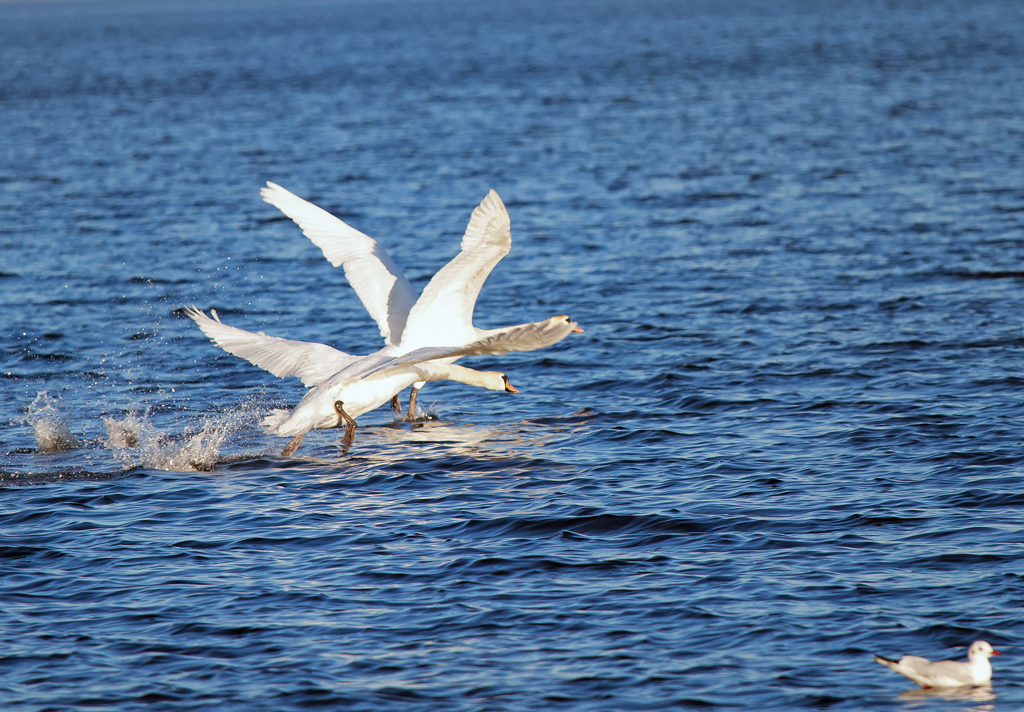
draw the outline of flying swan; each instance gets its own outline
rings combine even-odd
[[[310,389],[291,413],[284,409],[275,411],[263,422],[271,433],[293,438],[281,453],[287,457],[297,451],[307,430],[346,426],[342,453],[347,452],[353,441],[356,427],[355,418],[385,403],[396,393],[417,381],[452,380],[493,390],[518,393],[503,372],[478,371],[437,360],[480,354],[500,355],[512,351],[529,351],[552,345],[581,329],[564,314],[539,322],[491,330],[482,338],[464,348],[425,347],[398,357],[392,357],[378,353],[360,357],[350,355],[323,344],[286,339],[243,330],[222,323],[214,310],[212,318],[192,306],[184,310],[213,342],[230,353],[241,357],[279,377],[296,376]]]
[[[380,243],[322,209],[270,181],[260,192],[264,201],[276,207],[299,226],[333,266],[343,268],[346,278],[379,328],[386,345],[377,354],[398,356],[423,346],[465,346],[481,337],[481,331],[472,325],[474,307],[482,285],[493,268],[511,249],[510,217],[500,198],[493,189],[473,212],[461,243],[461,252],[432,278],[420,297]],[[423,385],[423,381],[414,383],[410,396],[408,419],[414,419],[418,391]],[[397,393],[392,400],[392,410],[400,411]]]
[[[385,338],[385,347],[367,356],[353,356],[323,344],[285,339],[231,327],[192,306],[184,310],[218,346],[278,376],[298,376],[310,390],[291,413],[276,411],[265,423],[274,434],[293,437],[281,455],[294,454],[308,430],[346,425],[343,453],[351,446],[356,426],[355,418],[391,399],[393,409],[397,407],[397,393],[409,385],[421,386],[429,380],[450,380],[517,393],[501,372],[480,372],[451,364],[463,355],[494,354],[533,350],[549,346],[582,329],[564,314],[542,321],[486,331],[472,326],[473,309],[482,284],[494,266],[511,249],[510,220],[503,204],[493,189],[474,211],[462,242],[462,252],[436,274],[417,300],[414,290],[377,242],[349,227],[335,217],[270,182],[260,193],[288,206],[286,214],[295,219],[335,266],[340,264]],[[414,414],[415,386],[409,409]]]

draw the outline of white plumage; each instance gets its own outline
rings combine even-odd
[[[969,649],[967,662],[948,660],[934,662],[920,656],[904,655],[899,661],[876,655],[874,660],[903,675],[923,688],[958,687],[968,685],[979,685],[991,682],[992,670],[989,657],[1002,655],[985,641],[978,640],[972,643]]]
[[[295,437],[283,453],[293,453],[309,429],[334,427],[346,422],[346,450],[354,432],[354,418],[384,403],[405,388],[415,383],[408,414],[413,418],[416,389],[429,380],[454,380],[495,390],[516,391],[501,372],[480,372],[452,365],[460,356],[528,351],[548,346],[581,329],[565,315],[516,326],[485,331],[472,325],[474,306],[485,279],[511,246],[510,218],[499,196],[492,190],[472,213],[457,256],[435,274],[420,297],[380,244],[327,212],[269,181],[260,195],[295,221],[334,266],[342,266],[349,282],[377,324],[386,343],[381,350],[366,356],[353,356],[323,344],[293,340],[243,330],[223,324],[214,310],[211,317],[191,306],[185,312],[220,347],[280,377],[297,376],[310,390],[290,415],[274,414],[266,422],[275,434]]]

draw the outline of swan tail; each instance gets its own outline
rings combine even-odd
[[[265,431],[269,433],[276,434],[278,429],[291,415],[291,410],[284,408],[278,408],[270,411],[262,420],[262,425]]]

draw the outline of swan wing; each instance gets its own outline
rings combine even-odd
[[[474,210],[461,243],[461,253],[435,274],[411,310],[402,340],[403,347],[425,346],[464,343],[474,335],[472,321],[475,304],[484,281],[498,262],[511,250],[510,218],[502,201],[496,191],[492,190]]]
[[[563,314],[545,320],[486,332],[484,337],[464,346],[434,347],[422,347],[396,357],[369,357],[335,375],[345,378],[365,378],[375,375],[384,376],[418,363],[440,359],[454,359],[469,355],[500,355],[515,351],[530,351],[554,345],[577,329],[576,323]]]
[[[298,376],[306,387],[312,387],[321,383],[360,358],[345,353],[323,344],[286,339],[267,335],[262,332],[251,332],[223,324],[215,310],[212,318],[193,306],[185,308],[185,312],[214,343],[226,351],[247,361],[279,377]]]
[[[332,373],[328,379],[324,379],[323,383],[328,380],[333,384],[361,380],[378,373],[384,368],[395,364],[390,364],[397,359],[385,355],[371,354],[366,356],[359,357]]]
[[[477,340],[459,348],[446,357],[459,357],[469,355],[499,355],[511,352],[530,351],[548,347],[559,342],[578,329],[577,323],[565,315],[558,315],[545,320],[482,332],[483,336]],[[447,356],[437,356],[431,358],[443,358]]]
[[[336,217],[269,180],[266,187],[260,190],[264,201],[276,207],[295,222],[335,267],[343,267],[345,276],[376,323],[387,344],[396,345],[400,342],[410,311],[418,298],[415,290],[379,243],[372,238],[351,227]]]

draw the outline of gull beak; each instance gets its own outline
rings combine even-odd
[[[512,386],[507,376],[503,376],[504,383],[506,392],[511,393],[517,394],[520,392],[513,386]]]

